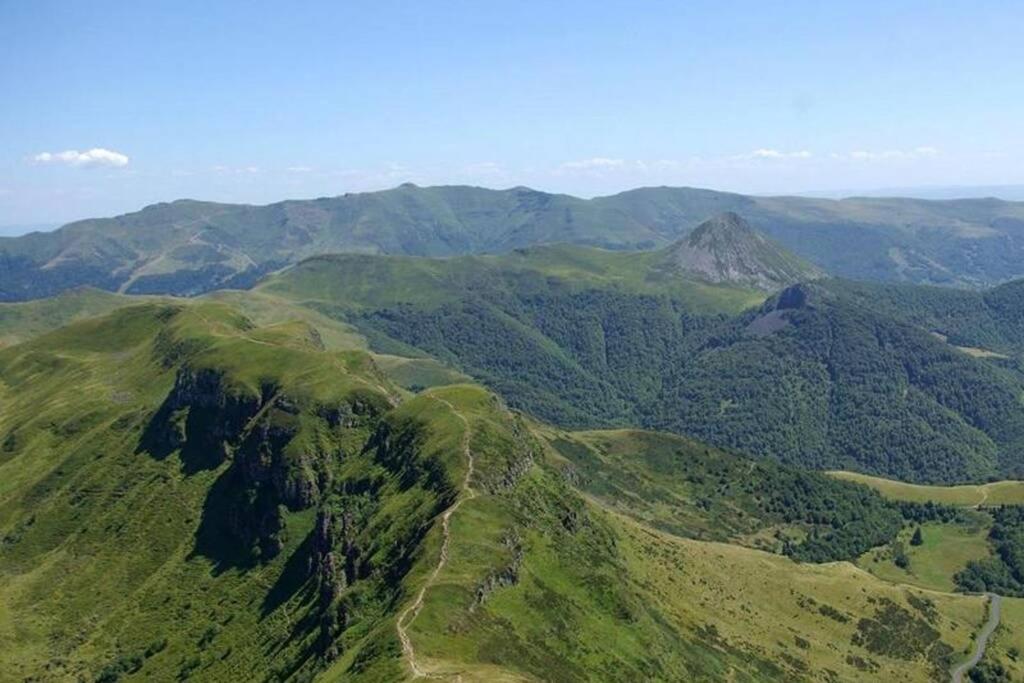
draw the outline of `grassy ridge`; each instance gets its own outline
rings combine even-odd
[[[594,289],[612,289],[631,293],[667,295],[686,303],[691,309],[708,312],[738,312],[763,301],[765,295],[752,288],[707,284],[664,269],[661,264],[665,257],[662,252],[617,252],[585,247],[556,245],[519,250],[502,256],[469,256],[439,259],[392,256],[329,255],[308,259],[295,268],[269,278],[258,287],[259,291],[302,302],[323,302],[337,310],[369,310],[400,305],[415,305],[431,308],[473,296],[507,297],[524,291],[534,294],[549,292],[576,292]]]
[[[302,501],[302,489],[315,483],[304,471],[319,466],[309,454],[316,449],[359,449],[370,433],[360,418],[348,419],[349,428],[338,431],[320,417],[322,411],[388,403],[366,354],[327,354],[309,345],[309,338],[255,328],[231,309],[216,305],[148,306],[125,308],[109,318],[81,322],[0,353],[3,450],[0,460],[0,609],[0,657],[5,672],[18,680],[45,672],[48,677],[87,678],[135,674],[148,680],[173,680],[185,675],[210,680],[264,679],[280,672],[307,673],[316,644],[317,603],[303,587],[306,546],[317,512]],[[286,440],[265,453],[294,492],[281,499],[257,480],[247,480],[236,466],[263,432]],[[238,438],[224,432],[224,442],[209,439],[203,411],[216,411],[218,428],[226,430],[234,414],[273,385],[276,399],[253,416]],[[182,377],[219,372],[218,391],[196,385],[186,403],[168,403],[167,397],[185,393]],[[263,559],[254,564],[248,557],[253,548],[263,548]],[[171,406],[166,430],[161,421],[161,403]],[[253,496],[248,502],[234,497],[246,490]],[[220,461],[221,448],[235,453]]]
[[[131,300],[109,292],[87,287],[64,292],[52,298],[22,303],[0,303],[0,348],[21,342],[80,319],[104,314],[130,303],[135,304],[139,303],[140,299]]]
[[[557,430],[533,426],[480,386],[452,384],[403,399],[365,351],[328,351],[316,330],[301,322],[258,326],[227,304],[150,304],[74,324],[0,352],[0,669],[15,680],[36,677],[118,680],[261,680],[394,681],[412,673],[398,635],[397,618],[423,590],[422,607],[407,628],[419,667],[472,680],[852,680],[928,680],[966,648],[982,613],[980,599],[926,592],[880,582],[845,563],[812,566],[756,550],[665,535],[642,522],[673,519],[662,494],[687,485],[672,479],[665,437],[627,438],[602,455],[602,471],[612,483],[640,482],[635,495],[651,495],[652,517],[625,517],[573,479],[562,456],[546,445]],[[686,442],[709,480],[699,485],[695,502],[721,486],[715,477],[758,465],[718,453],[703,462],[703,448]],[[717,490],[742,536],[750,504],[738,489]],[[447,562],[440,566],[444,512],[462,500],[450,517]],[[864,489],[821,478],[826,486],[867,493]]]
[[[981,599],[919,592],[882,583],[846,564],[798,565],[787,559],[736,546],[685,540],[665,535],[586,500],[567,487],[565,473],[538,460],[526,470],[498,454],[519,448],[533,460],[545,446],[520,429],[503,408],[478,390],[457,387],[428,393],[447,400],[467,419],[470,446],[481,470],[471,481],[477,497],[465,500],[452,519],[449,561],[425,595],[424,608],[409,630],[422,667],[431,672],[474,680],[690,680],[797,680],[831,674],[841,679],[928,680],[970,644],[970,627],[982,617]],[[436,525],[424,547],[424,556],[436,557],[442,541]],[[493,477],[495,458],[511,476]]]
[[[994,505],[1017,505],[1024,504],[1024,481],[1003,481],[977,485],[935,486],[913,484],[847,471],[833,471],[828,474],[839,479],[865,484],[877,490],[888,499],[923,503],[930,501],[950,505],[965,506]]]

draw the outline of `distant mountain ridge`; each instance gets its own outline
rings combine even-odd
[[[991,199],[944,201],[862,198],[834,200],[793,197],[758,197],[690,188],[643,188],[589,200],[517,187],[505,191],[463,186],[419,187],[408,184],[390,190],[254,206],[182,200],[152,206],[118,217],[77,221],[51,233],[35,233],[14,238],[0,238],[0,300],[12,301],[39,298],[84,285],[133,294],[156,293],[191,295],[215,289],[248,287],[267,273],[312,256],[341,252],[438,256],[503,252],[532,245],[564,242],[616,249],[649,249],[668,246],[710,217],[730,210],[797,255],[838,276],[858,279],[979,286],[1024,276],[1024,204]]]

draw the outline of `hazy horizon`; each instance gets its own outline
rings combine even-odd
[[[460,2],[425,5],[386,2],[360,8],[319,2],[296,8],[238,3],[130,3],[110,1],[79,5],[44,1],[0,4],[0,86],[6,97],[0,113],[0,225],[65,223],[78,218],[118,214],[179,197],[250,203],[381,189],[403,183],[534,187],[581,196],[603,195],[643,185],[710,187],[749,194],[867,193],[883,188],[1024,185],[1019,121],[1024,117],[1024,82],[1016,75],[1024,50],[1016,35],[1024,7],[967,3],[788,3],[783,9],[758,3],[564,3],[556,7],[532,1],[498,9]]]
[[[837,200],[854,197],[899,198],[941,201],[945,200],[995,198],[1005,201],[1024,201],[1024,185],[996,185],[992,186],[924,186],[916,188],[881,188],[858,190],[831,190],[782,193],[748,193],[752,196],[789,196]],[[35,232],[51,232],[76,221],[97,218],[108,218],[141,210],[153,204],[146,204],[113,214],[76,217],[70,220],[45,222],[0,224],[0,237],[16,237]],[[283,201],[317,199],[312,197],[281,197],[264,202],[237,202],[242,204],[265,205]],[[175,197],[153,203],[163,203],[184,200],[217,202],[205,197]],[[589,196],[580,194],[572,195],[587,199],[614,194],[640,188],[634,187],[610,193]],[[400,183],[376,190],[366,190],[365,192],[385,191],[399,187]],[[485,185],[475,186],[497,191],[511,189],[510,187],[489,187]],[[715,188],[696,187],[700,189],[722,192],[734,192]],[[323,196],[339,196],[347,193],[342,192]],[[543,188],[530,187],[535,190],[549,192]],[[430,187],[436,185],[424,185],[421,187]]]

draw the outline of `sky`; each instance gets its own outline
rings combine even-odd
[[[0,226],[50,224],[135,210],[148,204],[182,198],[259,203],[387,188],[401,183],[517,186],[591,196],[647,185],[686,185],[761,194],[870,190],[889,187],[1021,185],[1024,175],[1024,3],[975,1],[685,2],[533,2],[352,1],[314,2],[66,2],[0,0]]]

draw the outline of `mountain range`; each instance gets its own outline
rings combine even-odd
[[[929,508],[902,508],[864,486],[721,451],[680,437],[635,431],[566,432],[510,410],[499,397],[475,385],[455,384],[410,394],[394,384],[365,350],[330,350],[317,329],[298,322],[260,326],[224,302],[137,303],[65,326],[0,352],[0,608],[0,662],[9,680],[395,681],[428,676],[474,681],[633,680],[935,680],[972,644],[971,628],[984,617],[983,599],[890,584],[842,562],[894,537],[913,515],[933,515]]]
[[[936,681],[989,642],[974,679],[1012,681],[1024,674],[1024,488],[998,479],[1024,476],[1024,279],[980,287],[1003,278],[996,267],[975,279],[962,259],[952,288],[888,280],[932,277],[887,261],[858,261],[894,234],[933,250],[958,239],[1012,248],[1009,203],[990,209],[1006,240],[963,220],[929,232],[956,204],[884,200],[872,225],[840,221],[837,212],[865,213],[870,200],[814,203],[828,215],[801,213],[799,250],[787,241],[797,203],[689,190],[652,189],[589,201],[532,191],[402,187],[392,191],[256,208],[180,202],[2,243],[4,297],[24,299],[0,306],[0,681],[465,681]],[[935,250],[922,263],[941,271]],[[994,618],[993,639],[977,635]],[[875,279],[848,279],[846,267]]]
[[[823,199],[792,197],[759,197],[687,188],[644,188],[588,200],[524,188],[497,190],[461,186],[427,187],[405,185],[391,190],[258,206],[179,200],[117,217],[77,221],[52,232],[0,239],[0,300],[11,301],[45,297],[82,284],[120,292],[192,295],[217,288],[248,287],[266,273],[315,255],[343,252],[435,256],[502,252],[538,244],[569,243],[616,249],[649,249],[670,245],[709,218],[730,210],[795,254],[834,275],[848,278],[973,286],[993,284],[1024,275],[1024,204],[991,199],[936,201],[879,198]]]

